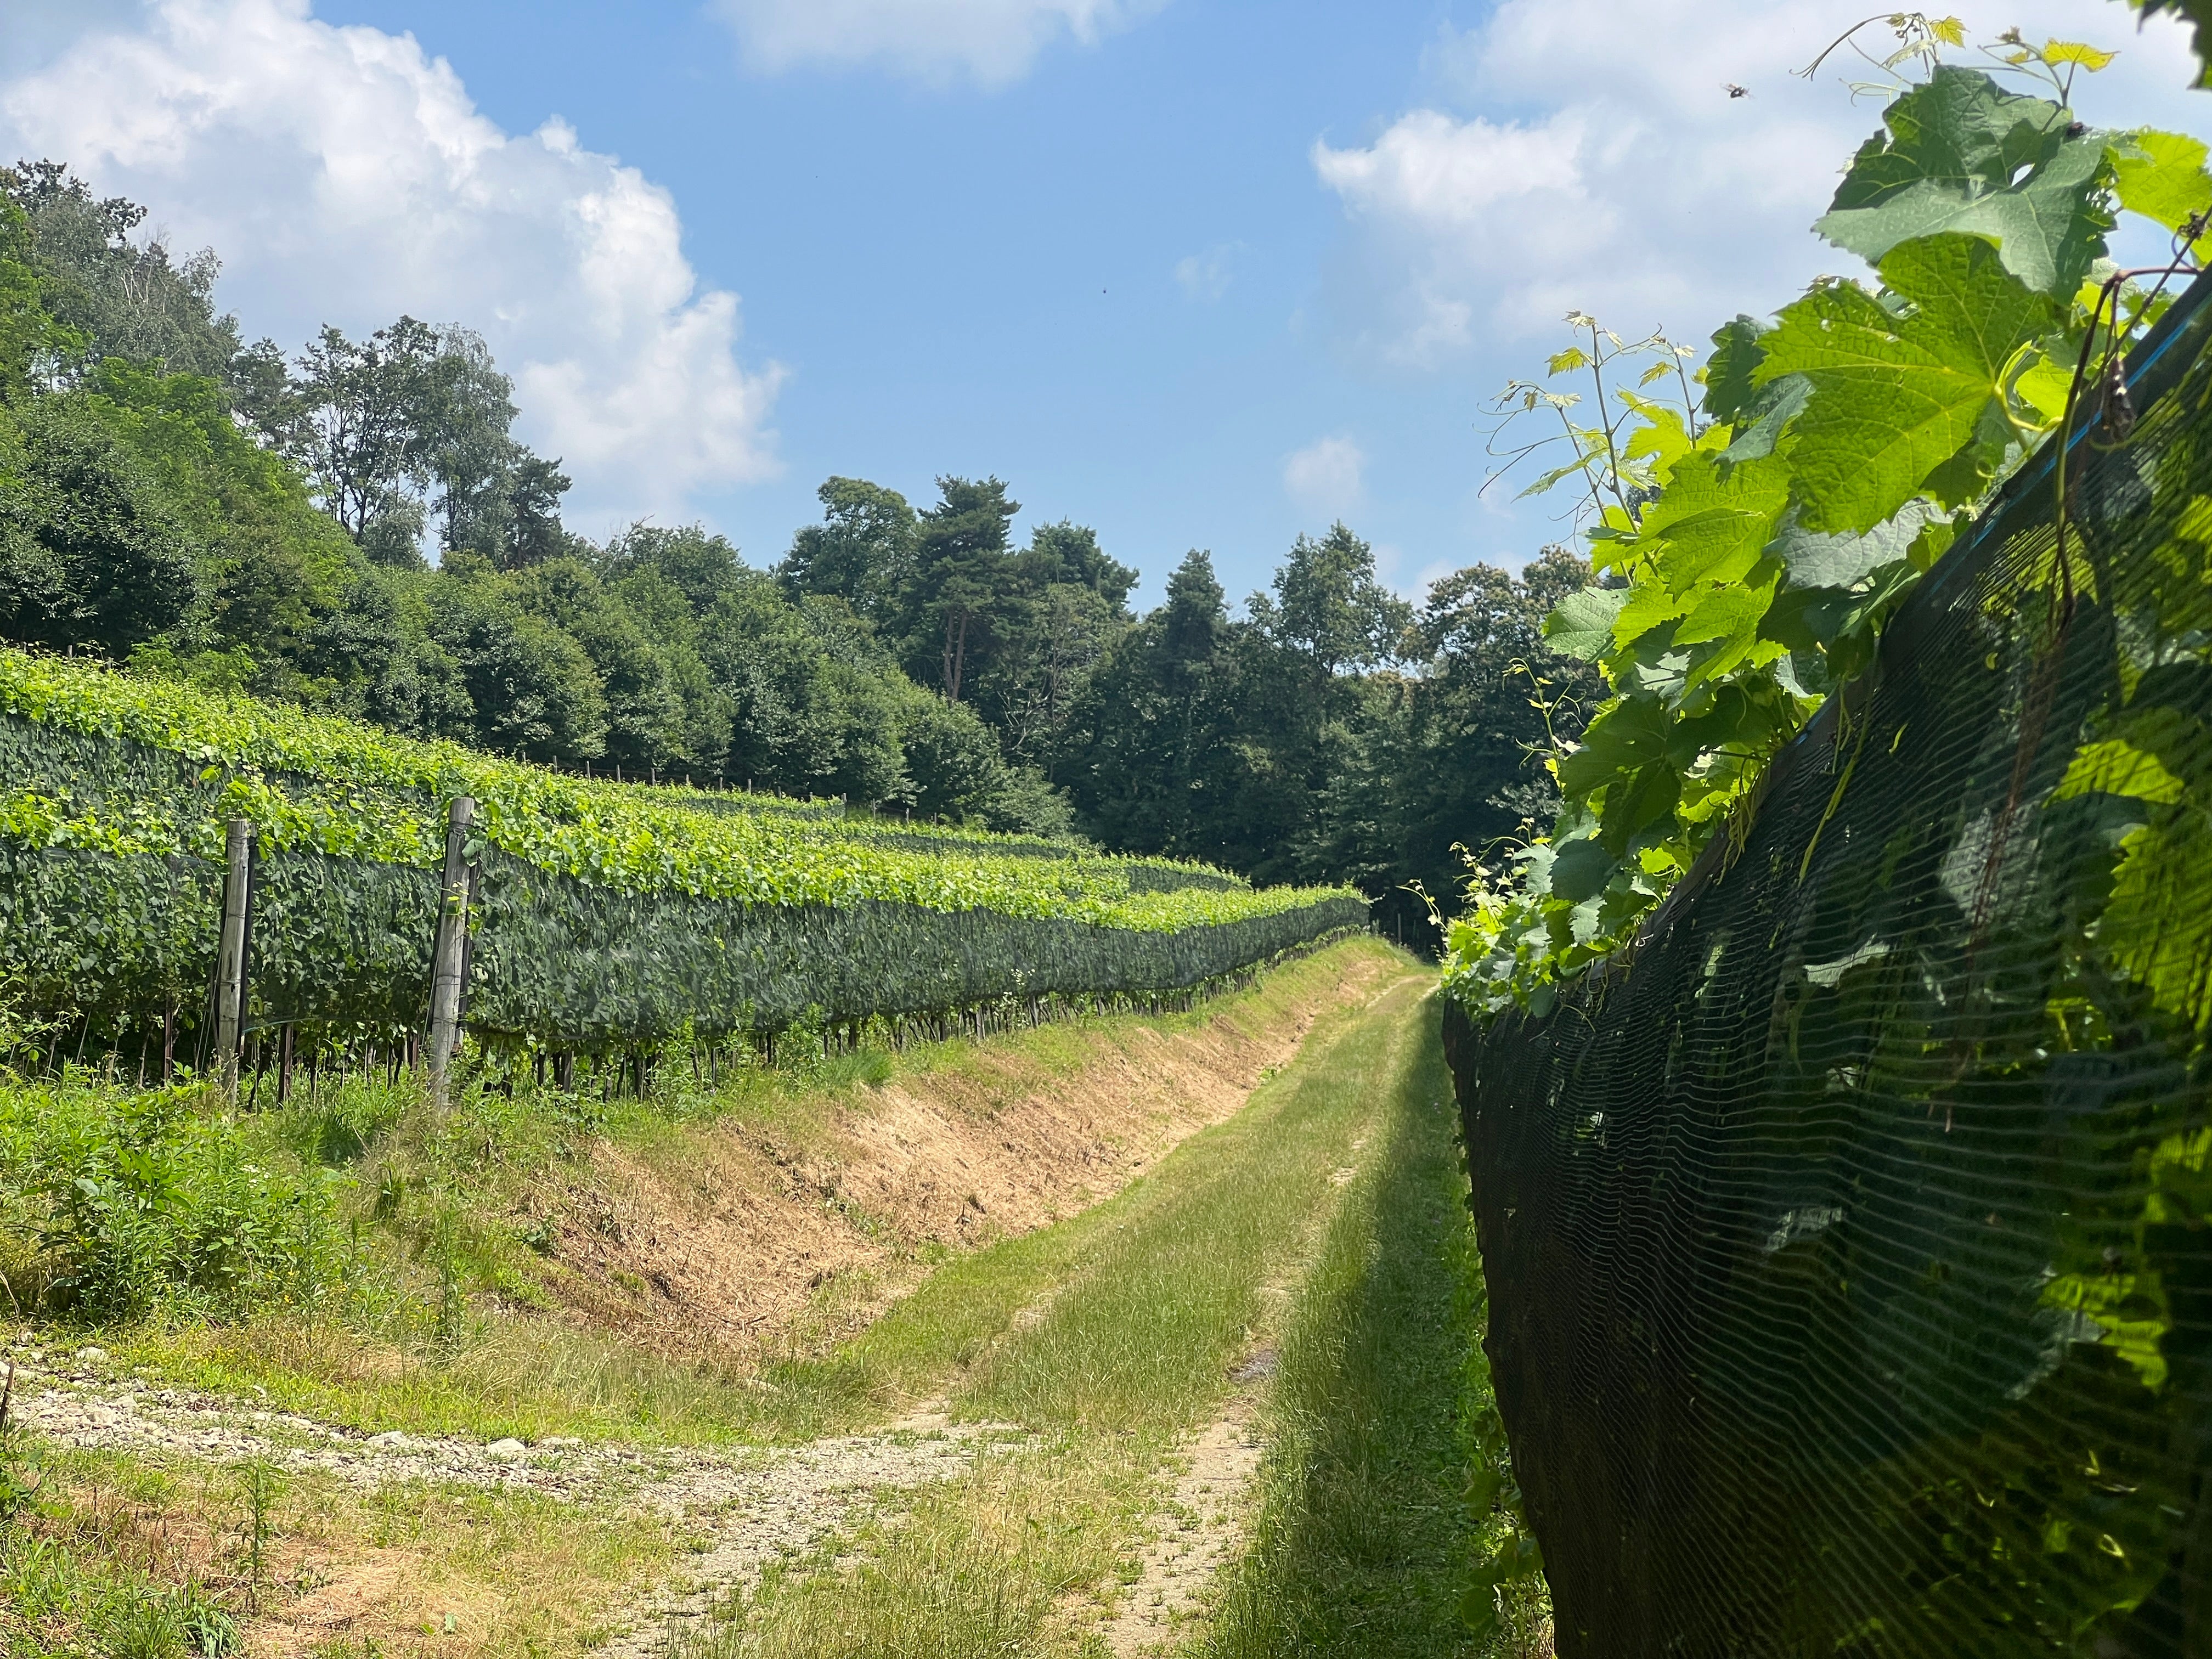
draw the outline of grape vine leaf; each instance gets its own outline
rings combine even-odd
[[[1879,568],[1905,557],[1922,531],[1937,515],[1924,501],[1913,501],[1865,534],[1815,532],[1804,527],[1793,512],[1780,523],[1767,551],[1784,564],[1792,587],[1850,589]]]
[[[1575,904],[1595,896],[1603,890],[1619,860],[1594,839],[1571,839],[1556,844],[1556,854],[1551,868],[1551,892]]]
[[[1706,388],[1702,407],[1715,420],[1743,425],[1756,391],[1753,375],[1763,353],[1759,338],[1772,325],[1741,313],[1711,336],[1713,349],[1703,372]]]
[[[1588,587],[1570,595],[1543,618],[1542,631],[1548,644],[1559,653],[1585,660],[1595,660],[1613,648],[1613,625],[1628,596],[1628,589]]]
[[[2147,129],[2123,135],[2112,146],[2116,193],[2122,207],[2148,217],[2170,231],[2178,231],[2194,216],[2212,210],[2212,173],[2207,173],[2208,146],[2190,137]]]
[[[1649,555],[1670,593],[1680,596],[1698,584],[1725,584],[1740,580],[1758,561],[1790,497],[1790,474],[1784,462],[1768,459],[1730,467],[1723,476],[1717,455],[1693,452],[1676,461],[1664,492],[1648,507],[1632,544],[1633,552]]]
[[[1721,453],[1722,463],[1729,466],[1772,455],[1784,428],[1802,410],[1813,388],[1802,376],[1786,375],[1761,387],[1743,411],[1746,422],[1739,423],[1735,437]]]
[[[1903,243],[1890,251],[1880,267],[1887,289],[1906,305],[1900,314],[1855,283],[1819,286],[1783,313],[1757,374],[1765,381],[1802,373],[1814,387],[1786,457],[1808,530],[1865,533],[1924,491],[1947,507],[1976,495],[2002,446],[2002,379],[2016,352],[2060,324],[2059,307],[2005,270],[1998,250],[1975,235],[1946,234]]]
[[[1946,64],[1885,110],[1888,135],[1876,134],[1863,146],[1815,232],[1878,265],[1899,244],[1946,232],[1972,233],[1997,243],[2006,268],[2038,293],[2071,296],[2106,249],[2104,237],[2114,221],[2103,197],[2112,178],[2107,135],[2084,128],[2059,103],[2005,90],[1985,73]]]

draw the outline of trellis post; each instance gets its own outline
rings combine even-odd
[[[234,1101],[239,1075],[239,1057],[244,1020],[247,955],[250,948],[248,912],[253,825],[245,818],[232,818],[226,825],[226,866],[216,969],[216,1064],[224,1093]]]
[[[465,944],[467,933],[470,882],[465,848],[476,805],[472,797],[460,796],[450,804],[437,932],[434,944],[427,1062],[433,1099],[441,1108],[447,1098],[448,1064],[458,1042]]]

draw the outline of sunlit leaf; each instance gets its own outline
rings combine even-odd
[[[1878,134],[1863,145],[1816,231],[1876,264],[1901,243],[1947,232],[1968,233],[1997,243],[2005,268],[2033,290],[2069,297],[2104,249],[2112,221],[2101,196],[2112,176],[2106,134],[2077,129],[2069,111],[2050,100],[2008,92],[1979,72],[1944,65],[1885,111],[1888,135]]]
[[[2115,60],[2117,52],[2095,48],[2084,43],[2049,40],[2042,53],[2045,61],[2053,64],[2071,64],[2094,73],[2101,70]]]
[[[2118,198],[2124,209],[2148,217],[2170,231],[2179,231],[2192,217],[2212,211],[2212,173],[2207,171],[2208,148],[2203,142],[2186,136],[2146,129],[2123,135],[2113,144],[2111,151]]]
[[[1898,316],[1856,283],[1816,289],[1783,313],[1757,374],[1763,382],[1801,373],[1814,386],[1788,459],[1810,529],[1864,532],[1926,490],[1948,507],[1979,488],[1960,465],[2002,394],[2002,377],[2016,350],[2057,325],[2057,307],[2008,272],[1988,242],[1954,234],[1906,243],[1893,250],[1881,265],[1885,283],[1911,309]]]
[[[1608,589],[1592,586],[1570,595],[1543,619],[1542,630],[1547,641],[1556,652],[1586,660],[1594,660],[1613,648],[1613,625],[1628,596],[1627,589]]]

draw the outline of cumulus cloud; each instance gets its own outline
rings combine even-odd
[[[1188,298],[1206,301],[1218,301],[1224,295],[1232,280],[1232,266],[1238,246],[1224,243],[1178,260],[1173,269],[1176,279]]]
[[[988,87],[1003,86],[1024,76],[1042,50],[1065,38],[1087,47],[1159,9],[1166,0],[717,0],[714,9],[736,32],[747,64],[766,73],[805,65],[847,68],[872,65],[938,84],[964,79]]]
[[[1319,518],[1335,518],[1355,509],[1363,501],[1365,454],[1355,440],[1341,434],[1325,436],[1289,455],[1281,472],[1285,488],[1291,501],[1303,510]]]
[[[65,160],[99,189],[145,201],[177,246],[213,245],[227,262],[221,294],[249,330],[296,344],[325,320],[360,334],[406,313],[434,323],[461,322],[483,332],[517,386],[521,436],[568,464],[578,510],[608,520],[631,512],[680,510],[687,496],[767,478],[778,470],[769,420],[783,371],[740,361],[738,296],[702,284],[682,252],[680,220],[671,196],[553,118],[529,135],[509,135],[477,110],[448,62],[428,58],[412,37],[316,21],[305,0],[158,0],[127,25],[100,24],[0,83],[0,143],[9,153]]]
[[[1439,36],[1425,65],[1433,96],[1361,145],[1315,144],[1311,158],[1320,181],[1340,198],[1349,231],[1331,294],[1346,331],[1363,352],[1406,367],[1439,368],[1476,354],[1485,343],[1551,331],[1571,307],[1593,311],[1626,333],[1664,325],[1694,337],[1737,311],[1771,311],[1816,274],[1856,270],[1851,257],[1818,241],[1806,228],[1826,206],[1838,167],[1879,122],[1880,98],[1855,100],[1841,81],[1875,78],[1863,61],[1833,58],[1812,84],[1790,75],[1865,11],[1850,0],[1504,0],[1483,26]],[[2076,104],[2094,121],[2203,128],[2207,106],[2185,89],[2194,68],[2180,27],[2158,19],[2140,31],[2118,9],[2085,11],[2077,0],[2014,0],[2005,12],[1967,16],[1981,40],[2015,22],[2032,38],[2092,36],[2124,49],[2114,67],[2076,87]]]

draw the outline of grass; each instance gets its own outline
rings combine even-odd
[[[1482,1387],[1464,1317],[1470,1280],[1480,1281],[1446,1067],[1434,1034],[1409,1051],[1389,1086],[1395,1109],[1377,1121],[1380,1151],[1350,1186],[1284,1330],[1253,1544],[1229,1583],[1213,1626],[1192,1645],[1205,1659],[1444,1658],[1491,1650],[1462,1624],[1458,1606],[1488,1538],[1489,1517],[1468,1512],[1465,1425],[1469,1383]]]
[[[561,1103],[466,1095],[445,1127],[430,1133],[406,1100],[369,1090],[240,1121],[249,1150],[209,1154],[217,1172],[257,1158],[296,1192],[335,1172],[329,1249],[343,1271],[255,1313],[191,1285],[137,1320],[43,1326],[49,1350],[98,1340],[116,1372],[200,1388],[359,1427],[537,1438],[557,1432],[669,1443],[792,1439],[858,1425],[940,1393],[957,1416],[1019,1423],[1031,1436],[984,1455],[967,1478],[898,1498],[837,1560],[791,1564],[728,1611],[732,1621],[694,1645],[714,1653],[888,1655],[1101,1651],[1096,1619],[1130,1571],[1175,1442],[1218,1406],[1231,1366],[1267,1329],[1265,1284],[1296,1275],[1338,1190],[1330,1180],[1384,1106],[1372,1087],[1418,1036],[1419,976],[1403,958],[1364,940],[1337,949],[1385,957],[1401,981],[1380,1004],[1325,1014],[1297,1060],[1231,1121],[1194,1137],[1117,1196],[1052,1226],[946,1261],[873,1327],[822,1353],[791,1355],[759,1376],[668,1360],[485,1301],[495,1272],[528,1270],[529,1249],[485,1218],[522,1178],[600,1133],[677,1156],[686,1118],[739,1111],[802,1143],[880,1077],[975,1068],[974,1109],[1097,1063],[1143,1026],[1165,1032],[1218,1019],[1277,1029],[1338,970],[1325,958],[1294,964],[1195,1015],[1101,1020],[896,1057],[858,1055],[797,1079],[746,1078],[722,1099],[651,1102],[599,1122],[563,1116]],[[292,1478],[255,1500],[243,1471],[74,1451],[53,1456],[35,1499],[0,1528],[0,1654],[108,1654],[179,1659],[225,1648],[224,1621],[318,1659],[424,1653],[519,1659],[588,1650],[627,1598],[683,1559],[683,1524],[516,1494],[398,1487],[365,1495],[319,1475]],[[380,1575],[404,1587],[343,1636],[270,1624]],[[20,1253],[31,1237],[20,1206],[5,1223]],[[100,1101],[79,1092],[76,1126],[96,1125]]]
[[[1103,1654],[1097,1620],[1133,1566],[1175,1444],[1218,1412],[1231,1388],[1230,1368],[1267,1333],[1266,1285],[1301,1279],[1335,1207],[1340,1170],[1403,1157],[1414,1057],[1435,1047],[1424,976],[1408,975],[1366,1010],[1346,1011],[1234,1118],[1185,1142],[1150,1176],[1083,1217],[950,1267],[855,1346],[884,1359],[975,1344],[949,1394],[955,1415],[1020,1425],[1035,1441],[984,1460],[969,1480],[928,1492],[907,1513],[855,1541],[858,1561],[785,1577],[727,1609],[721,1631],[694,1640],[690,1659],[820,1655],[839,1659],[921,1659],[925,1654]],[[1453,1593],[1446,1565],[1427,1551],[1406,1567],[1407,1579],[1445,1574],[1443,1598]],[[1006,1315],[1045,1289],[1052,1291],[1034,1322],[1009,1328]],[[1443,1371],[1447,1443],[1458,1372],[1453,1361]]]
[[[324,1475],[289,1476],[257,1466],[163,1465],[108,1452],[70,1451],[49,1457],[39,1499],[0,1528],[0,1652],[11,1659],[228,1659],[253,1645],[342,1659],[434,1651],[479,1659],[537,1659],[604,1639],[609,1608],[662,1573],[686,1545],[680,1526],[665,1518],[578,1509],[537,1493],[466,1492],[405,1484],[364,1494]],[[355,1619],[345,1616],[359,1589],[387,1588],[396,1579],[404,1590]]]
[[[929,1076],[954,1080],[980,1112],[1070,1077],[1149,1031],[1167,1035],[1223,1021],[1246,1030],[1278,1028],[1355,958],[1389,955],[1379,942],[1357,939],[1270,971],[1257,986],[1182,1014],[1109,1016],[892,1053],[793,1051],[780,1069],[746,1068],[707,1092],[670,1066],[671,1087],[644,1102],[463,1088],[444,1122],[433,1125],[411,1089],[353,1080],[286,1108],[225,1120],[201,1101],[164,1113],[188,1181],[160,1175],[167,1192],[259,1194],[284,1226],[254,1224],[272,1243],[267,1268],[235,1283],[155,1267],[183,1255],[177,1236],[106,1249],[112,1282],[157,1293],[114,1302],[115,1317],[81,1305],[48,1334],[51,1346],[98,1343],[120,1369],[222,1395],[257,1394],[270,1406],[362,1429],[534,1439],[557,1434],[687,1444],[801,1438],[883,1415],[971,1357],[1039,1286],[1063,1276],[1083,1229],[1048,1237],[940,1290],[854,1344],[831,1344],[853,1322],[831,1316],[849,1285],[825,1285],[817,1340],[801,1330],[761,1388],[759,1356],[714,1352],[671,1358],[549,1316],[548,1272],[519,1200],[533,1188],[590,1182],[589,1149],[600,1138],[661,1168],[681,1168],[700,1123],[733,1120],[787,1162],[822,1154],[842,1113],[866,1109],[872,1085]],[[52,1215],[16,1174],[44,1160],[61,1192],[82,1146],[161,1147],[136,1130],[137,1102],[81,1079],[70,1085],[0,1086],[0,1272],[27,1302],[69,1270],[39,1245]],[[923,1279],[945,1254],[925,1249],[899,1267],[905,1282]]]

